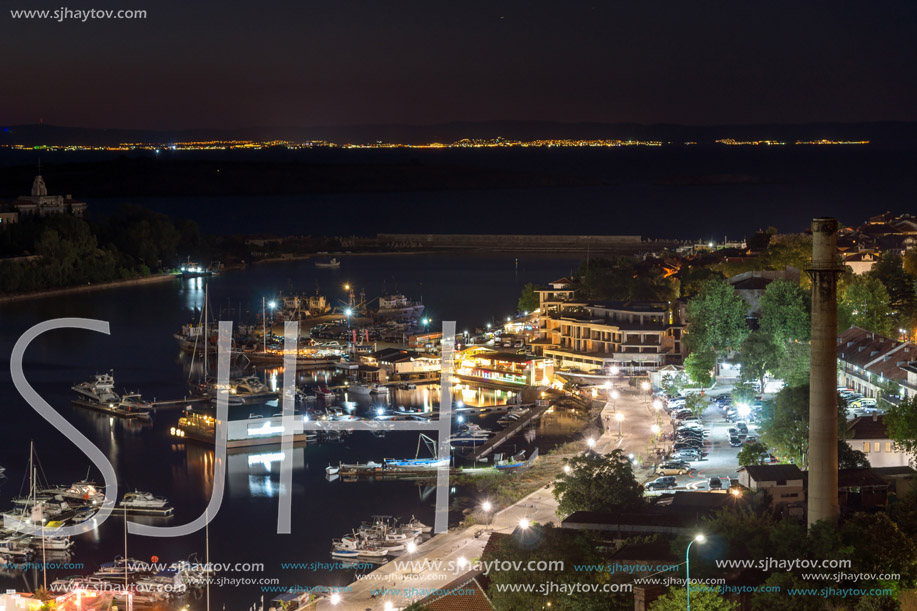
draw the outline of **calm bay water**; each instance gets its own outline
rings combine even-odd
[[[24,369],[31,384],[46,400],[104,452],[117,470],[120,491],[139,489],[170,498],[176,509],[174,518],[150,523],[176,525],[191,521],[204,510],[212,488],[213,450],[194,444],[175,443],[167,431],[178,419],[179,411],[159,411],[152,426],[132,423],[71,406],[72,384],[113,368],[118,389],[140,390],[145,398],[178,399],[187,393],[188,362],[181,357],[171,333],[194,318],[203,303],[203,280],[177,281],[0,305],[0,350],[4,360],[0,380],[3,419],[0,428],[0,464],[7,468],[7,479],[0,481],[0,507],[9,508],[11,498],[25,491],[29,442],[34,440],[45,477],[53,484],[67,484],[89,476],[99,481],[101,476],[69,441],[35,413],[18,394],[10,380],[8,360],[14,343],[25,330],[40,322],[58,317],[84,317],[110,321],[111,336],[76,330],[53,331],[35,340],[27,351]],[[267,447],[229,454],[226,498],[210,529],[212,563],[265,563],[264,573],[223,575],[229,577],[279,578],[281,586],[342,585],[352,580],[351,571],[282,570],[281,562],[330,561],[330,539],[348,532],[375,513],[433,522],[435,488],[399,481],[346,483],[325,481],[324,466],[341,460],[360,461],[415,454],[417,435],[391,432],[383,439],[361,432],[340,443],[295,448],[292,491],[293,531],[291,535],[275,535],[280,484],[276,448]],[[334,302],[344,298],[344,282],[365,290],[368,299],[396,289],[416,299],[422,297],[435,326],[442,320],[457,320],[460,330],[499,320],[512,313],[523,283],[544,282],[569,273],[579,262],[573,257],[454,255],[415,255],[411,256],[345,256],[340,270],[316,270],[310,261],[264,265],[210,279],[210,305],[247,313],[260,310],[262,297],[270,299],[282,291],[313,292],[316,286]],[[88,571],[124,552],[123,521],[113,516],[96,531],[77,538],[72,561],[85,563],[86,570],[51,572],[49,578]],[[129,536],[128,552],[131,557],[169,561],[205,553],[203,532],[174,540]],[[560,414],[550,423],[542,423],[537,440],[532,429],[521,434],[506,447],[551,447],[577,427]],[[246,609],[262,595],[260,585],[212,589],[213,608]],[[0,577],[0,587],[31,589],[42,582],[38,571]],[[423,404],[424,390],[396,392],[392,401],[403,404]],[[493,393],[483,393],[478,400],[494,402]],[[202,601],[191,601],[192,607],[202,608]]]

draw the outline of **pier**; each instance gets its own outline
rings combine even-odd
[[[81,407],[90,409],[128,420],[149,420],[149,417],[144,417],[143,412],[129,413],[117,409],[117,404],[104,404],[96,402],[77,399],[73,399],[71,404]]]
[[[485,443],[474,450],[473,454],[475,461],[488,455],[527,425],[543,415],[553,404],[544,404],[542,405],[537,405],[527,414],[520,418],[492,437]]]
[[[189,405],[203,403],[209,403],[211,397],[203,396],[198,397],[188,397],[174,400],[152,401],[151,404],[154,408],[159,409],[163,408],[165,409],[179,407],[183,407]]]

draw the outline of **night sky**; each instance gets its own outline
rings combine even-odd
[[[0,23],[2,97],[0,119],[3,124],[45,123],[92,127],[155,128],[407,124],[510,119],[533,120],[705,124],[776,122],[917,120],[917,3],[905,1],[827,2],[544,1],[286,0],[247,3],[236,0],[81,0],[68,8],[146,8],[147,20],[94,20],[87,23],[12,19],[8,9],[60,8],[63,0],[7,0]]]

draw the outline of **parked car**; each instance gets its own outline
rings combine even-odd
[[[698,461],[702,459],[702,454],[700,451],[692,449],[683,449],[679,450],[674,450],[669,456],[670,459],[693,461]]]
[[[674,488],[677,484],[675,476],[663,476],[657,478],[654,480],[645,484],[645,488],[648,490],[661,490]]]
[[[865,397],[861,397],[848,401],[848,407],[854,407],[852,408],[863,407],[868,407],[875,406],[877,403],[876,399],[872,398]]]
[[[670,476],[687,474],[691,471],[691,467],[682,461],[670,461],[661,464],[656,469],[656,473],[660,475]]]
[[[743,443],[741,439],[737,436],[731,436],[729,440],[729,443],[731,447],[739,447],[743,445]]]
[[[721,490],[723,486],[722,481],[720,477],[711,477],[708,482],[708,488],[711,490]]]
[[[739,430],[742,433],[747,434],[748,432],[748,428],[746,422],[742,421],[738,421],[740,422],[737,422],[735,428]]]
[[[757,443],[758,439],[754,436],[748,436],[744,441],[745,444]]]

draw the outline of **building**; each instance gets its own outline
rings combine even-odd
[[[800,270],[788,265],[783,271],[765,270],[748,271],[729,278],[727,282],[732,285],[737,294],[743,298],[748,305],[748,317],[759,317],[761,312],[760,299],[765,293],[767,286],[776,280],[786,280],[798,284],[800,280]]]
[[[497,352],[485,347],[475,346],[462,351],[456,354],[456,374],[461,378],[479,382],[489,382],[498,386],[549,386],[553,380],[553,369],[544,358],[530,355],[505,352]]]
[[[368,369],[375,368],[385,373],[381,376],[367,378],[367,381],[385,382],[391,376],[400,376],[403,380],[415,376],[424,376],[441,370],[441,359],[440,355],[422,353],[417,351],[393,348],[386,348],[360,357],[361,370],[364,366]]]
[[[917,395],[917,346],[911,342],[902,342],[879,335],[854,326],[842,333],[838,339],[838,370],[839,384],[846,386],[868,397],[882,397],[891,401],[896,401],[902,398],[911,398]]]
[[[38,174],[34,179],[30,195],[21,196],[11,204],[21,216],[36,215],[43,217],[58,214],[68,213],[78,217],[83,217],[87,207],[86,203],[72,199],[72,195],[49,195],[46,185],[42,176]]]
[[[576,290],[567,278],[563,278],[549,284],[548,288],[539,289],[539,337],[530,343],[537,353],[543,355],[558,370],[576,370],[587,373],[606,374],[614,370],[627,374],[643,374],[682,360],[681,339],[684,328],[683,315],[678,303],[625,301],[604,302],[576,300]]]
[[[860,417],[853,420],[848,425],[846,442],[852,449],[861,451],[865,454],[871,466],[875,468],[894,467],[906,467],[915,459],[889,437],[884,422],[884,416],[875,413],[870,416]]]
[[[10,205],[0,205],[0,231],[13,224],[18,223],[19,217],[19,212]]]
[[[784,506],[790,515],[802,516],[805,498],[805,474],[794,464],[777,464],[775,465],[752,465],[738,468],[738,479],[740,484],[753,491],[766,490],[771,498],[772,507]]]

